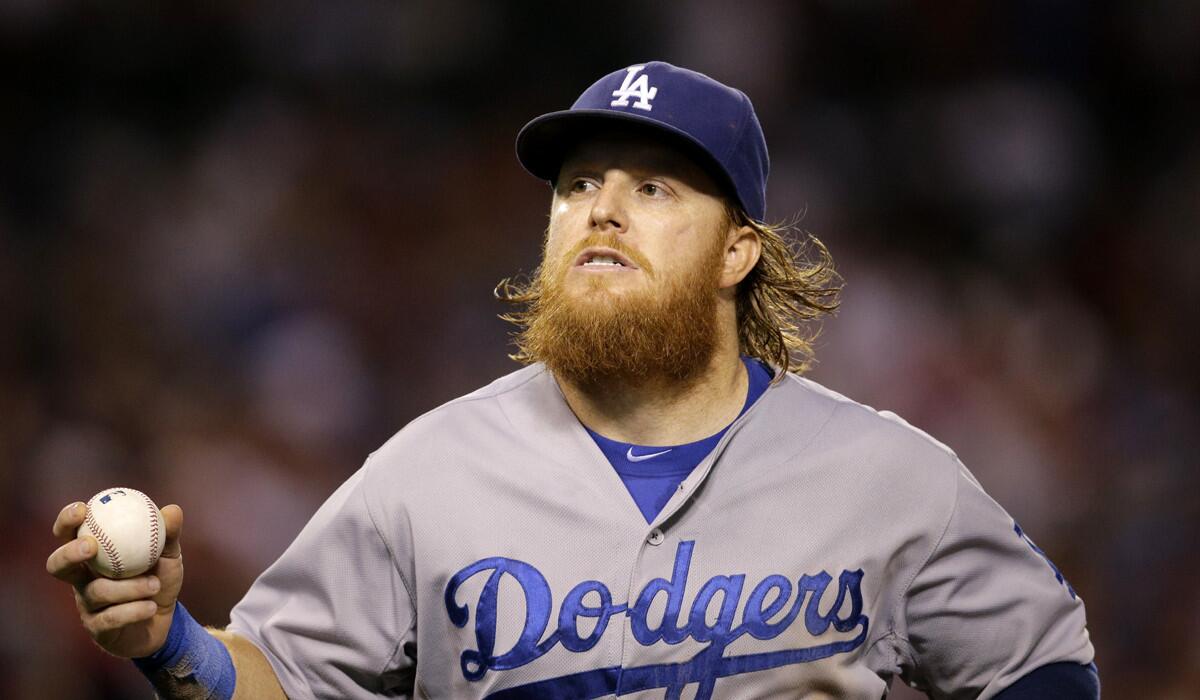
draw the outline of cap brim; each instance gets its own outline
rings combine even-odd
[[[552,182],[557,179],[562,164],[571,149],[582,140],[607,126],[628,125],[649,130],[666,135],[691,156],[737,199],[733,185],[725,171],[697,140],[682,130],[648,117],[630,113],[596,109],[598,110],[566,110],[545,114],[527,123],[518,134],[516,142],[517,157],[524,168],[535,177]]]

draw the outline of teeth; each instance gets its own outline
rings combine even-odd
[[[618,266],[623,266],[619,261],[609,256],[604,256],[596,256],[583,264],[586,266],[597,266],[601,265]]]

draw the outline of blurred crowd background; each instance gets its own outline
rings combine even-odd
[[[948,444],[1056,562],[1085,600],[1107,697],[1191,698],[1200,686],[1200,495],[1196,467],[1200,422],[1197,334],[1200,310],[1200,4],[1186,0],[1087,3],[1082,0],[930,1],[500,3],[486,0],[154,3],[0,0],[0,527],[5,555],[0,583],[0,697],[17,699],[150,697],[133,667],[98,652],[78,624],[69,589],[45,575],[51,524],[61,506],[112,485],[130,485],[186,510],[184,601],[202,622],[219,625],[259,572],[275,559],[327,494],[406,421],[517,367],[506,357],[507,330],[491,292],[498,279],[536,266],[550,193],[516,164],[512,138],[528,118],[566,106],[598,76],[636,62],[660,58],[699,70],[746,90],[757,106],[772,152],[768,218],[790,221],[826,242],[846,282],[842,311],[824,326],[813,378],[866,404],[892,410]]]

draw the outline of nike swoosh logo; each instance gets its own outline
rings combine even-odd
[[[642,455],[635,455],[631,446],[627,452],[626,457],[631,462],[642,462],[667,453],[673,450],[669,449],[658,452]]]

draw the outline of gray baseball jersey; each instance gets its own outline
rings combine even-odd
[[[990,498],[950,450],[888,413],[877,412],[792,374],[770,388],[730,429],[653,522],[648,525],[611,466],[571,412],[549,371],[535,364],[430,412],[407,425],[331,496],[280,559],[263,574],[232,613],[231,629],[262,648],[291,698],[538,698],[880,698],[896,673],[938,697],[990,697],[1031,670],[1058,661],[1090,662],[1093,658],[1081,600],[1005,511]]]

